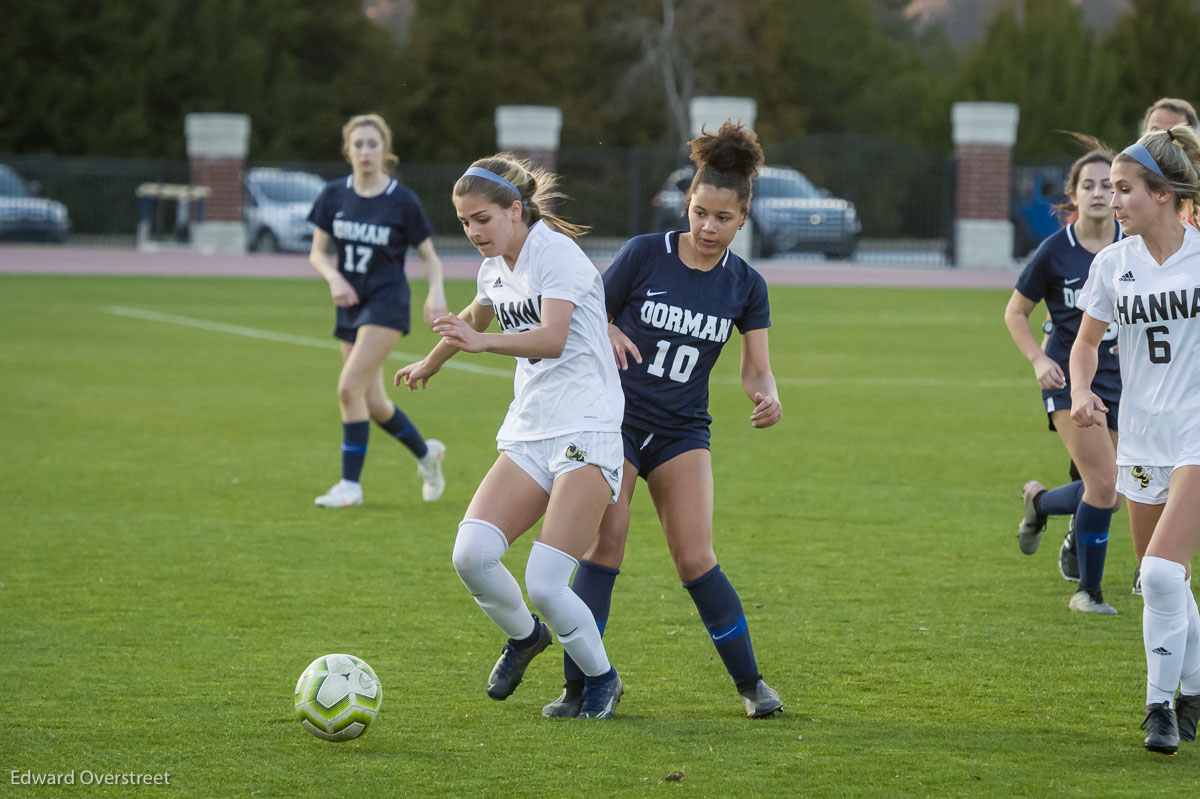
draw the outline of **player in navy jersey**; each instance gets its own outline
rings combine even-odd
[[[429,293],[423,308],[427,323],[446,312],[441,264],[432,241],[433,227],[416,196],[388,173],[398,160],[391,150],[391,130],[380,116],[372,114],[352,117],[343,128],[343,153],[353,168],[352,175],[329,182],[316,200],[308,218],[315,226],[309,261],[327,283],[338,314],[334,334],[341,342],[343,364],[337,387],[343,430],[341,480],[314,501],[318,507],[337,508],[360,505],[363,497],[360,479],[372,420],[409,449],[417,459],[423,499],[435,502],[445,490],[441,467],[446,447],[438,440],[424,438],[406,415],[386,396],[381,367],[394,345],[410,328],[410,292],[403,268],[407,248],[416,248],[428,271]]]
[[[1115,349],[1116,325],[1109,331],[1102,349],[1093,387],[1113,409],[1108,427],[1082,430],[1067,422],[1070,411],[1070,387],[1067,378],[1068,357],[1083,313],[1075,306],[1095,253],[1122,236],[1108,205],[1113,193],[1109,175],[1113,154],[1105,148],[1095,147],[1072,164],[1065,188],[1069,201],[1058,210],[1077,215],[1077,219],[1043,241],[1022,273],[1005,311],[1005,322],[1020,351],[1032,362],[1051,430],[1057,431],[1083,479],[1047,491],[1040,481],[1030,480],[1022,489],[1025,511],[1017,533],[1021,551],[1032,555],[1038,548],[1048,515],[1074,515],[1074,554],[1068,537],[1060,554],[1060,569],[1069,580],[1074,566],[1080,585],[1068,604],[1072,610],[1109,615],[1117,613],[1103,598],[1101,586],[1111,516],[1120,501],[1115,492],[1116,414],[1122,388]],[[1043,348],[1029,331],[1029,315],[1040,300],[1045,302],[1053,325]]]
[[[761,679],[740,599],[718,564],[712,545],[713,478],[709,445],[708,385],[711,369],[735,328],[741,332],[741,382],[754,407],[749,419],[754,428],[766,428],[781,420],[782,410],[770,365],[767,330],[770,320],[765,280],[727,247],[740,227],[746,222],[753,178],[762,162],[762,151],[753,132],[727,121],[716,134],[703,133],[690,143],[697,171],[687,195],[687,232],[638,236],[627,243],[604,275],[607,310],[613,322],[609,329],[625,395],[623,481],[617,502],[606,510],[597,541],[579,565],[571,586],[592,610],[602,631],[607,623],[613,585],[624,554],[631,500],[638,476],[645,478],[678,573],[742,698],[748,717],[767,717],[783,709],[778,694]],[[547,717],[569,717],[579,713],[582,673],[567,657],[563,695],[542,709]]]
[[[1111,176],[1115,192],[1111,205],[1129,237],[1098,254],[1079,301],[1084,313],[1070,357],[1073,421],[1085,429],[1102,424],[1112,407],[1089,386],[1097,369],[1097,347],[1109,324],[1119,322],[1119,356],[1124,388],[1120,410],[1121,437],[1117,452],[1118,490],[1127,498],[1133,540],[1147,542],[1141,568],[1143,641],[1147,667],[1144,745],[1148,751],[1175,754],[1182,740],[1194,741],[1200,716],[1200,612],[1191,588],[1191,564],[1200,547],[1200,232],[1180,219],[1186,203],[1200,199],[1200,137],[1193,126],[1180,124],[1168,130],[1149,132],[1114,158]]]

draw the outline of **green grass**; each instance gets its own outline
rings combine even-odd
[[[337,478],[339,429],[334,388],[338,364],[327,294],[317,281],[137,278],[5,277],[0,279],[0,609],[9,726],[0,737],[0,780],[15,772],[170,772],[173,796],[931,796],[1188,796],[1200,789],[1196,744],[1169,760],[1141,748],[1144,669],[1139,600],[1127,592],[1133,561],[1124,511],[1115,518],[1105,590],[1121,615],[1104,619],[1069,613],[1054,557],[1066,523],[1056,519],[1035,558],[1020,556],[1014,541],[1023,480],[1065,478],[1067,457],[1045,425],[1031,371],[1009,341],[1001,319],[1007,291],[773,288],[772,355],[786,413],[782,425],[752,431],[732,343],[713,384],[717,553],[745,605],[761,667],[787,704],[785,716],[761,722],[748,721],[685,591],[680,589],[644,489],[636,495],[630,540],[606,641],[628,687],[615,723],[549,722],[538,714],[560,687],[560,648],[535,663],[518,693],[502,704],[486,699],[482,686],[503,638],[475,606],[449,564],[456,524],[495,454],[493,437],[512,393],[510,379],[446,369],[427,392],[394,395],[426,434],[448,441],[447,493],[439,504],[422,503],[412,457],[375,430],[364,477],[368,504],[342,513],[314,509],[311,500]],[[375,667],[385,689],[377,725],[359,742],[329,745],[305,733],[290,712],[294,682],[313,657],[332,652],[354,653]],[[70,795],[149,795],[163,788],[75,786]],[[418,330],[397,349],[424,354],[433,336]],[[522,540],[505,559],[519,576],[531,541]],[[173,316],[167,322],[114,313],[112,305]],[[221,324],[301,338],[247,338]],[[472,286],[451,284],[452,306],[467,303]],[[462,358],[495,369],[509,366],[495,355]],[[49,794],[54,790],[11,786],[13,796]]]

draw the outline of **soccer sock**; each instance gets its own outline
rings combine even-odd
[[[1098,508],[1081,500],[1075,513],[1075,533],[1081,590],[1100,590],[1106,556],[1110,522],[1113,512],[1111,508]]]
[[[1144,604],[1143,623],[1143,635],[1147,661],[1147,704],[1173,700],[1180,681],[1188,635],[1188,607],[1184,565],[1176,562],[1147,555],[1140,566]]]
[[[367,449],[370,425],[369,421],[343,422],[342,463],[342,480],[354,482],[359,482]]]
[[[413,452],[416,457],[421,458],[428,452],[428,448],[423,437],[411,421],[398,407],[394,405],[394,415],[386,422],[380,423],[381,427]]]
[[[1186,611],[1188,627],[1180,680],[1181,684],[1180,692],[1185,695],[1192,696],[1200,695],[1200,610],[1191,589],[1191,578],[1185,582],[1185,598],[1188,606]]]
[[[1035,508],[1040,515],[1069,515],[1075,513],[1078,506],[1082,499],[1084,488],[1082,481],[1076,481],[1042,492],[1035,501]]]
[[[582,599],[594,616],[601,638],[603,636],[610,611],[612,591],[619,570],[589,561],[581,559],[571,583],[571,589]],[[578,681],[584,678],[583,673],[568,654],[564,652],[564,676],[567,681]]]
[[[752,684],[760,678],[743,609],[738,595],[718,564],[697,579],[682,584],[687,589],[711,638],[731,677],[740,689],[747,683]]]
[[[453,552],[453,563],[457,573],[480,607],[510,638],[518,640],[528,638],[536,629],[535,621],[525,605],[519,584],[499,560],[509,546],[507,540],[499,528],[487,521],[469,519],[460,522]]]
[[[577,565],[577,560],[566,553],[537,540],[533,545],[526,567],[526,587],[530,600],[556,634],[559,642],[586,676],[596,677],[607,674],[611,669],[594,616],[585,603],[569,586],[570,578]]]

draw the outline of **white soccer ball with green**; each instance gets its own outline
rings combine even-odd
[[[316,659],[304,670],[297,683],[295,691],[295,715],[305,729],[322,740],[339,742],[352,740],[364,734],[376,718],[382,702],[382,686],[376,674],[366,662],[354,656],[342,654],[330,654]]]

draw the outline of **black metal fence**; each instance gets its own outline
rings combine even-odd
[[[951,156],[883,137],[850,134],[806,137],[768,148],[767,164],[789,166],[803,172],[819,188],[855,204],[862,227],[859,251],[874,252],[886,262],[888,252],[925,251],[942,257],[953,226],[953,169]],[[626,238],[661,227],[655,216],[654,199],[671,173],[687,162],[683,151],[660,148],[570,147],[560,150],[556,159],[563,189],[571,199],[558,210],[569,219],[591,225],[592,248],[613,248]],[[74,239],[132,240],[138,223],[137,187],[144,182],[187,183],[189,168],[183,160],[11,155],[0,155],[0,160],[37,185],[40,194],[68,205]],[[462,240],[450,198],[451,186],[468,164],[464,163],[402,163],[399,168],[401,180],[421,198],[437,230],[450,246]],[[248,166],[266,166],[310,172],[329,180],[349,173],[345,162],[252,163]]]

